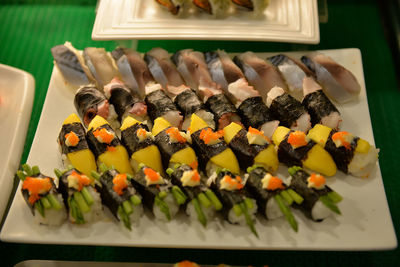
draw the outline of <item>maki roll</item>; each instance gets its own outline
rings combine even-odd
[[[172,184],[166,180],[157,172],[151,168],[142,165],[140,170],[135,174],[131,180],[132,185],[135,187],[142,197],[143,204],[152,211],[152,212],[157,219],[169,221],[176,215],[179,210],[179,206],[186,201],[186,197],[182,191],[177,187],[174,188],[175,194],[172,193]]]
[[[133,175],[132,169],[130,165],[128,153],[122,144],[115,132],[106,120],[100,116],[96,116],[89,125],[87,134],[87,138],[89,146],[91,150],[95,156],[97,160],[98,164],[103,163],[108,167],[114,167],[118,172]]]
[[[156,0],[157,3],[165,7],[171,14],[176,15],[178,14],[182,7],[182,5],[184,5],[187,0]]]
[[[348,132],[344,131],[338,131],[320,124],[317,124],[308,132],[307,137],[319,144],[329,152],[336,164],[339,170],[343,171],[344,173],[354,175],[352,176],[367,178],[375,166],[378,158],[379,149],[376,148],[367,141]]]
[[[321,124],[334,129],[338,130],[340,123],[342,120],[340,113],[333,103],[329,99],[322,90],[321,86],[317,83],[316,83],[314,79],[310,77],[304,77],[303,83],[304,97],[302,101],[303,106],[307,109],[311,117],[311,121],[312,125]]]
[[[175,165],[167,169],[167,171],[172,183],[180,187],[183,192],[188,198],[185,210],[188,215],[193,219],[197,219],[203,226],[206,226],[208,221],[214,218],[215,214],[215,211],[222,209],[222,204],[216,196],[213,191],[206,186],[203,179],[201,179],[199,172],[186,164],[175,164]]]
[[[261,132],[254,128],[250,127],[248,132],[239,124],[233,122],[223,129],[224,139],[236,156],[242,169],[246,169],[254,164],[261,166],[270,171],[277,171],[279,163],[276,151],[271,141]]]
[[[305,133],[300,131],[294,131],[282,126],[279,126],[272,137],[273,141],[277,147],[278,157],[279,161],[289,166],[302,166],[327,176],[333,176],[337,170],[336,164],[330,154],[320,145],[311,139],[307,137]]]
[[[306,132],[311,128],[311,118],[305,107],[300,102],[290,95],[286,93],[282,88],[278,87],[274,87],[269,91],[267,99],[267,105],[270,109],[280,121],[281,125],[288,127],[294,130],[298,130]]]
[[[66,220],[67,216],[66,209],[61,195],[57,189],[54,182],[54,178],[42,174],[37,166],[31,167],[27,164],[22,165],[22,170],[17,171],[17,175],[22,182],[21,192],[34,217],[35,223],[53,226],[59,226]]]
[[[161,159],[161,155],[159,150],[154,140],[154,136],[150,132],[146,125],[138,121],[131,117],[126,117],[122,124],[121,129],[121,139],[122,143],[127,150],[128,154],[130,158],[131,165],[135,173],[140,170],[139,165],[142,164],[151,168],[160,173],[164,173]]]
[[[91,172],[97,170],[96,160],[92,152],[89,148],[88,143],[86,139],[86,133],[84,128],[80,120],[76,114],[72,112],[64,121],[62,126],[57,140],[62,156],[62,160],[65,167],[71,165],[79,171],[92,178]]]
[[[255,166],[248,169],[248,172],[245,177],[247,177],[244,189],[248,193],[253,196],[256,201],[259,213],[269,220],[272,220],[284,216],[292,228],[297,232],[298,228],[297,222],[288,206],[292,205],[293,202],[301,204],[304,199],[292,189],[288,189],[281,179],[266,172],[264,168]]]
[[[262,14],[269,4],[269,0],[231,0],[235,5],[245,8],[246,10],[253,11],[255,15],[257,15]]]
[[[86,85],[79,88],[74,98],[74,105],[79,115],[82,119],[86,128],[93,118],[97,115],[101,116],[108,121],[115,127],[119,127],[119,123],[117,119],[117,115],[115,111],[114,106],[110,104],[105,95],[98,90],[94,85]]]
[[[216,16],[223,15],[226,11],[229,6],[229,0],[192,0],[193,4],[197,7],[209,14],[212,15]]]
[[[214,118],[215,122],[218,126],[218,129],[222,129],[230,123],[233,122],[239,122],[239,124],[241,120],[237,113],[235,106],[229,101],[225,95],[221,93],[222,94],[216,94],[208,98],[206,103],[206,107],[214,114]]]
[[[323,220],[333,213],[342,214],[336,204],[343,199],[340,195],[327,186],[325,178],[321,175],[314,173],[309,174],[300,167],[296,166],[288,168],[291,176],[288,186],[304,199],[300,204],[294,203],[293,206],[299,209],[309,218],[315,221],[321,221]]]
[[[94,186],[95,180],[88,177],[77,170],[73,168],[62,172],[55,168],[55,172],[59,180],[59,190],[64,198],[64,203],[69,209],[69,218],[72,223],[79,224],[91,223],[96,221],[102,213],[102,208],[100,194],[96,190]]]
[[[100,166],[102,173],[100,174],[95,174],[100,184],[95,186],[100,194],[103,204],[109,208],[109,209],[116,218],[124,224],[124,226],[130,230],[132,224],[137,224],[143,212],[142,197],[137,192],[129,180],[133,179],[130,175],[118,173],[115,169],[109,169],[104,165]]]

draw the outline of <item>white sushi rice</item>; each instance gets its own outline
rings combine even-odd
[[[106,119],[109,123],[110,125],[114,130],[119,129],[120,125],[120,122],[118,120],[118,116],[113,105],[111,104],[109,104],[109,110],[108,117]]]
[[[179,210],[179,206],[171,193],[168,193],[166,197],[163,199],[167,204],[169,208],[170,215],[172,220]],[[165,214],[164,214],[156,204],[154,204],[153,207],[153,213],[156,219],[163,221],[168,221]]]
[[[244,214],[243,213],[239,216],[237,216],[232,208],[229,212],[228,217],[228,221],[233,224],[246,225],[246,219]],[[255,220],[255,216],[257,209],[257,205],[255,200],[253,199],[250,200],[253,202],[253,207],[252,209],[248,209],[248,213],[253,222]]]
[[[138,226],[139,224],[140,219],[143,213],[143,205],[141,204],[137,205],[137,206],[132,204],[133,213],[130,214],[129,217],[131,224],[131,225]],[[121,224],[125,227],[125,226],[121,218],[120,218],[118,214],[117,216]]]
[[[183,117],[181,116],[179,111],[172,111],[172,110],[163,114],[162,117],[169,122],[172,126],[180,128],[182,121]]]
[[[228,9],[230,4],[229,2],[231,1],[227,0],[209,0],[210,6],[211,4],[212,15],[216,17],[218,17],[224,15]]]
[[[334,129],[338,130],[340,126],[342,119],[339,113],[337,112],[332,112],[332,113],[325,117],[321,119],[321,124],[331,128]]]
[[[100,195],[93,187],[89,186],[85,187],[87,188],[92,197],[94,201],[94,203],[90,206],[90,210],[87,212],[82,212],[82,213],[85,223],[93,223],[101,219],[101,218],[103,214],[102,205]],[[70,210],[70,221],[73,222],[76,220],[72,217],[71,208]]]
[[[284,215],[279,207],[279,206],[276,200],[272,197],[267,201],[266,209],[265,207],[265,213],[266,217],[270,220],[276,219],[280,217],[284,216]]]
[[[263,14],[264,10],[268,7],[269,3],[269,0],[252,0],[253,4],[253,11],[255,16],[259,16],[259,15]]]
[[[215,218],[216,212],[213,206],[211,204],[211,206],[207,208],[200,204],[200,206],[206,218],[207,222],[208,222],[214,219]],[[186,211],[186,213],[192,221],[198,221],[198,216],[194,207],[194,206],[191,201],[187,204]]]
[[[314,205],[311,211],[311,215],[313,220],[322,220],[326,218],[331,214],[332,214],[332,211],[321,202],[323,201],[318,200]]]
[[[306,132],[311,128],[311,118],[309,114],[310,113],[304,113],[296,120],[295,124],[290,127],[293,130],[297,130],[301,131]]]
[[[264,123],[260,128],[260,130],[264,132],[264,135],[270,139],[272,138],[272,136],[276,129],[279,125],[280,122],[278,120],[275,120]]]
[[[358,177],[367,178],[369,175],[371,171],[375,166],[378,159],[378,157],[379,149],[376,148],[371,146],[368,152],[369,153],[361,153],[355,152],[353,158],[350,163],[348,167],[348,170],[350,174],[355,176]]]
[[[60,210],[55,210],[54,208],[44,209],[44,214],[45,214],[44,218],[35,208],[34,213],[34,222],[38,224],[41,224],[51,226],[60,226],[67,218],[67,214],[66,210],[61,194],[57,194],[57,198],[62,207]]]

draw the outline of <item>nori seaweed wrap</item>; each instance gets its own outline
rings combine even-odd
[[[204,109],[205,109],[205,106],[198,97],[194,90],[190,89],[187,89],[181,93],[176,96],[174,102],[176,106],[180,109],[185,117],[187,117],[199,110]]]
[[[218,128],[221,128],[221,123],[220,119],[226,114],[236,114],[237,111],[235,107],[228,99],[224,94],[217,94],[208,98],[205,104],[208,109],[214,114],[214,119],[217,126],[218,124]]]
[[[308,94],[304,97],[302,101],[302,105],[306,107],[311,117],[311,121],[312,125],[314,125],[322,122],[322,119],[329,116],[334,113],[337,113],[337,116],[340,116],[340,113],[333,103],[329,99],[322,90],[316,90],[316,91]]]
[[[243,101],[238,108],[238,113],[242,119],[241,121],[246,128],[251,127],[259,129],[265,123],[276,120],[274,116],[268,107],[264,103],[261,97],[251,97]]]
[[[109,124],[104,124],[98,128],[94,129],[93,128],[87,131],[87,139],[89,146],[91,150],[94,154],[97,159],[101,154],[102,154],[107,151],[108,151],[109,147],[115,147],[121,145],[122,145],[121,142],[117,136],[116,136],[114,131]],[[114,136],[111,142],[100,142],[94,133],[94,132],[99,129],[104,129],[108,132],[109,132],[115,135]]]
[[[129,156],[130,156],[135,152],[142,149],[155,144],[154,142],[154,138],[148,137],[150,138],[144,138],[142,141],[137,134],[137,131],[140,129],[146,130],[144,131],[149,132],[147,125],[141,123],[137,123],[121,131],[121,140],[123,145],[124,145],[128,152]]]
[[[285,137],[283,141],[279,144],[278,149],[278,155],[279,161],[287,165],[288,166],[302,166],[303,164],[303,160],[307,158],[309,152],[316,144],[315,142],[311,140],[304,145],[299,147],[295,148],[288,142],[289,134],[295,131],[290,131]]]
[[[279,119],[282,125],[290,128],[297,124],[297,121],[302,115],[307,114],[307,110],[305,108],[300,102],[290,95],[285,93],[272,100],[271,104],[269,108],[274,113],[275,117]]]
[[[67,124],[63,124],[60,132],[58,138],[58,142],[61,147],[62,154],[68,155],[67,154],[83,150],[89,148],[88,144],[86,140],[86,134],[85,130],[83,126],[80,122],[75,122],[73,123]],[[78,143],[74,145],[70,145],[66,144],[66,140],[68,136],[69,133],[73,133],[78,139]]]
[[[176,112],[178,116],[180,113],[177,108],[172,101],[166,94],[164,90],[156,90],[146,95],[145,100],[146,103],[148,108],[148,115],[153,122],[156,118],[164,116],[166,113],[171,112]]]

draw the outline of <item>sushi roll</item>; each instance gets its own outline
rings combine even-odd
[[[229,6],[229,0],[192,0],[192,2],[195,6],[209,14],[217,17],[224,14],[228,8]]]
[[[348,132],[344,131],[338,131],[320,124],[316,124],[309,132],[306,136],[323,147],[329,152],[336,164],[339,170],[343,171],[344,173],[353,175],[353,176],[366,178],[377,164],[379,149],[376,148],[367,141]]]
[[[86,139],[86,133],[84,128],[80,120],[76,114],[74,112],[65,119],[63,123],[57,140],[62,156],[62,160],[65,167],[66,168],[71,165],[79,171],[92,178],[91,173],[92,171],[96,171],[97,167],[95,158],[89,147],[88,143]]]
[[[278,151],[277,152],[279,161],[289,166],[302,166],[311,170],[327,176],[333,176],[337,170],[336,164],[330,154],[320,145],[311,139],[307,137],[305,133],[301,131],[294,131],[280,125],[275,132],[272,138],[273,141],[277,147]]]
[[[55,172],[59,180],[59,190],[63,197],[64,203],[69,208],[69,219],[72,223],[79,224],[83,224],[96,222],[102,214],[102,208],[100,195],[96,190],[94,186],[96,180],[94,180],[73,168],[63,172],[55,168]]]
[[[315,75],[317,80],[322,86],[329,97],[333,99],[339,103],[344,103],[356,99],[359,94],[361,90],[361,87],[355,76],[347,69],[333,60],[333,59],[323,54],[319,53],[311,53],[302,57],[301,60]]]
[[[236,156],[242,169],[246,169],[254,164],[264,167],[265,169],[273,172],[277,170],[279,163],[276,151],[271,141],[261,132],[254,128],[250,127],[248,132],[239,124],[233,122],[223,129],[224,139]]]
[[[302,101],[303,106],[307,109],[311,117],[311,121],[312,125],[321,124],[334,129],[338,130],[342,119],[340,113],[333,103],[328,98],[323,91],[321,87],[313,78],[309,77],[304,77],[303,83],[304,97]]]
[[[181,189],[187,197],[187,201],[185,210],[189,217],[193,220],[197,219],[203,226],[206,226],[208,221],[212,220],[215,215],[215,211],[222,209],[222,204],[211,189],[206,186],[198,171],[185,164],[176,164],[167,170],[168,175],[170,178],[172,183],[180,187]]]
[[[259,213],[269,220],[273,220],[278,218],[284,216],[294,231],[298,232],[298,224],[289,207],[293,202],[301,204],[304,199],[292,189],[288,189],[284,183],[280,178],[273,176],[264,169],[256,166],[248,169],[246,176],[246,183],[244,189],[249,194],[255,198]]]
[[[142,198],[133,186],[130,181],[132,178],[130,175],[118,173],[115,169],[110,169],[103,165],[99,167],[102,171],[102,174],[96,173],[95,175],[99,183],[96,187],[97,191],[99,192],[103,203],[118,220],[122,222],[124,226],[130,230],[132,224],[138,224],[139,220],[143,213]]]
[[[156,0],[156,2],[166,8],[171,14],[176,15],[177,15],[182,8],[182,7],[185,3],[188,0]]]
[[[34,221],[38,224],[41,224],[51,226],[59,226],[66,220],[67,216],[65,205],[64,205],[62,196],[56,187],[54,182],[54,178],[42,174],[37,166],[31,167],[27,164],[22,165],[22,170],[17,171],[17,175],[22,182],[21,190],[22,194],[34,217]]]
[[[199,157],[199,166],[201,170],[207,174],[208,178],[219,169],[226,169],[235,174],[240,174],[240,170],[238,161],[232,150],[228,146],[224,139],[223,131],[215,132],[200,118],[193,113],[189,132],[191,133],[192,145]]]
[[[156,219],[165,221],[169,221],[176,215],[179,210],[180,205],[186,201],[186,195],[177,187],[173,187],[171,183],[163,178],[160,174],[151,168],[142,165],[140,170],[135,174],[131,180],[132,185],[135,187],[142,197],[143,204],[153,213]],[[172,193],[173,189],[176,193]]]
[[[108,121],[115,127],[119,127],[118,116],[115,110],[113,105],[109,103],[109,102],[103,93],[98,90],[94,85],[86,85],[79,88],[76,93],[74,99],[74,105],[86,128],[93,118],[97,115],[101,116]]]
[[[247,10],[254,12],[255,15],[259,15],[263,13],[266,8],[267,8],[269,4],[269,0],[231,0],[236,6],[241,7]]]
[[[274,114],[279,120],[282,126],[288,127],[294,130],[298,130],[306,132],[311,128],[311,119],[310,115],[304,106],[300,102],[290,95],[286,93],[282,88],[278,87],[274,87],[269,91],[267,99],[267,105]]]
[[[118,121],[122,122],[128,115],[140,121],[148,123],[149,119],[147,115],[147,107],[143,100],[140,100],[139,96],[133,93],[119,80],[116,78],[104,87],[105,96],[109,99],[110,104],[113,105],[116,112],[118,116]]]
[[[131,165],[135,173],[139,171],[139,165],[142,164],[149,167],[162,174],[164,173],[162,164],[160,151],[154,141],[154,137],[151,133],[146,125],[138,121],[131,117],[127,117],[123,122],[121,128],[121,139],[122,143],[127,150],[128,154],[130,158]]]
[[[215,122],[218,126],[217,129],[222,129],[230,123],[233,122],[239,122],[239,124],[241,120],[234,105],[230,102],[224,94],[217,94],[208,98],[207,102],[206,103],[206,107],[214,114],[214,118]]]
[[[125,148],[122,144],[115,132],[111,127],[109,123],[103,118],[99,116],[96,116],[89,125],[87,133],[87,140],[90,148],[94,155],[97,160],[98,164],[103,163],[108,167],[114,167],[118,172],[133,175],[133,171],[130,165],[129,158],[128,154]]]
[[[257,205],[255,200],[249,197],[247,197],[244,190],[245,182],[241,177],[225,169],[221,169],[209,177],[207,183],[221,202],[223,207],[221,210],[222,214],[227,221],[232,224],[247,225],[255,236],[259,237],[254,226],[255,213],[257,212]]]
[[[290,176],[288,187],[294,191],[304,199],[300,204],[294,203],[293,206],[301,210],[306,216],[314,221],[320,222],[329,216],[334,213],[341,214],[340,210],[337,205],[343,198],[336,192],[326,185],[326,179],[321,175],[314,173],[309,174],[300,167],[296,166],[288,168]]]

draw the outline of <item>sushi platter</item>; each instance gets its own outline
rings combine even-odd
[[[314,44],[319,43],[319,28],[317,0],[272,0],[262,14],[255,16],[250,12],[240,10],[216,17],[205,12],[200,12],[195,6],[188,9],[182,8],[177,15],[173,15],[155,1],[145,0],[130,1],[126,0],[117,1],[107,0],[102,0],[99,5],[92,33],[92,39],[99,40],[160,39],[235,40],[245,40],[308,43]]]
[[[328,216],[321,222],[310,220],[298,210],[292,211],[298,223],[298,231],[294,231],[283,217],[273,220],[267,220],[259,215],[250,227],[254,235],[250,232],[248,227],[231,224],[224,220],[210,220],[205,228],[197,220],[191,220],[182,212],[168,222],[156,220],[157,214],[146,211],[139,219],[138,225],[133,225],[130,231],[117,222],[108,209],[104,209],[104,214],[99,221],[80,225],[65,222],[60,226],[49,226],[34,224],[31,212],[25,202],[24,197],[20,192],[21,186],[14,197],[9,213],[0,235],[1,241],[29,243],[153,247],[220,249],[276,250],[377,250],[390,249],[398,246],[384,189],[382,177],[378,162],[366,178],[357,178],[339,171],[334,176],[325,178],[327,185],[339,193],[344,199],[338,204],[342,215]],[[76,112],[74,105],[75,90],[66,84],[59,69],[54,67],[42,113],[27,163],[40,166],[42,173],[52,174],[55,168],[62,169],[63,160],[56,140],[59,135],[61,126],[72,124],[73,119],[70,114]],[[354,100],[335,105],[342,116],[341,128],[363,138],[373,146],[374,142],[373,132],[368,107],[361,54],[357,48],[318,51],[330,57],[353,73],[362,89]],[[105,125],[96,116],[88,125],[88,136],[93,136],[94,143],[98,141],[97,132],[100,128],[93,125]],[[203,149],[201,143],[203,130],[198,137],[195,131],[192,135],[193,147]],[[276,172],[279,177],[288,177],[288,168],[280,164]],[[286,52],[288,56],[298,59],[309,52]],[[279,53],[254,53],[261,58],[273,57]],[[157,90],[147,93],[146,102],[150,108],[150,95],[161,92]],[[141,169],[139,164],[139,171],[135,171],[146,178],[147,165]],[[164,134],[162,130],[155,135],[155,142]],[[107,124],[108,130],[101,138],[111,134],[111,126]],[[159,127],[153,118],[153,130]],[[181,166],[167,173],[171,176]],[[163,145],[157,143],[164,156]],[[124,122],[121,135],[127,129]],[[217,175],[229,170],[223,169]],[[243,213],[248,212],[243,208]],[[237,55],[232,53],[230,57]]]

